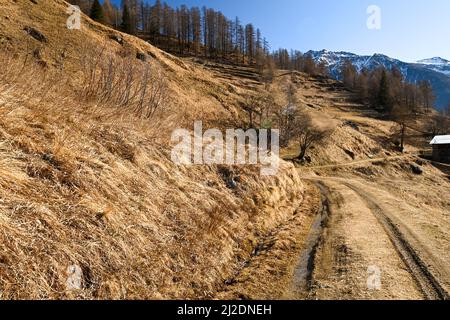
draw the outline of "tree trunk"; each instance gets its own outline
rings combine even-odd
[[[401,130],[401,145],[400,150],[403,154],[404,150],[404,147],[405,133],[406,128],[405,125],[402,125]]]
[[[304,160],[304,159],[306,155],[306,149],[302,147],[300,147],[300,153],[298,157],[295,159],[300,161]]]

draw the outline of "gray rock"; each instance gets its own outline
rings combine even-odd
[[[145,54],[141,52],[137,52],[136,57],[138,59],[145,62],[146,60],[147,59]]]
[[[415,164],[412,164],[411,167],[412,172],[417,175],[419,175],[423,174],[423,169],[419,166]]]
[[[353,151],[346,149],[344,149],[344,152],[350,157],[351,157],[354,161],[356,156],[355,153]]]
[[[28,34],[35,39],[40,42],[47,43],[48,41],[48,39],[39,31],[34,28],[27,26],[24,29],[27,33]]]
[[[122,45],[123,45],[124,41],[123,41],[122,37],[118,36],[120,35],[113,34],[108,37],[113,40]]]

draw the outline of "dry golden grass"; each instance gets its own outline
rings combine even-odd
[[[294,292],[301,288],[295,288],[292,279],[299,262],[299,258],[310,231],[315,215],[318,211],[321,200],[319,190],[310,183],[305,184],[305,193],[304,200],[290,219],[266,235],[260,242],[258,247],[259,249],[233,279],[228,280],[230,284],[221,289],[215,298],[226,299],[266,300],[277,299],[298,299]]]
[[[289,220],[302,200],[302,184],[292,165],[282,163],[278,176],[261,178],[257,167],[226,168],[230,174],[241,177],[237,189],[228,189],[221,168],[201,166],[191,167],[177,166],[170,161],[170,145],[167,140],[173,128],[191,124],[193,119],[201,119],[211,126],[218,120],[238,118],[239,93],[228,94],[226,84],[216,79],[209,73],[162,52],[135,38],[123,35],[126,45],[122,46],[107,38],[113,31],[84,18],[85,24],[80,34],[60,30],[65,26],[65,9],[67,4],[63,1],[39,1],[37,5],[27,0],[19,0],[0,3],[0,42],[5,50],[0,56],[0,130],[0,299],[123,299],[202,298],[211,297],[251,254],[261,237]],[[104,99],[105,89],[99,88],[100,78],[85,82],[88,71],[104,76],[100,67],[83,69],[83,59],[89,59],[89,51],[82,43],[102,49],[108,43],[108,54],[116,61],[124,58],[133,69],[141,70],[143,63],[134,57],[137,51],[149,52],[149,65],[160,69],[167,84],[167,95],[171,102],[163,112],[152,114],[150,119],[136,110],[136,99],[120,105],[117,99]],[[81,289],[69,290],[66,283],[72,272],[71,265],[82,270]],[[47,44],[39,44],[22,30],[27,24],[39,29],[49,39]],[[138,75],[133,85],[143,83]]]
[[[100,62],[107,68],[109,56],[113,56],[115,60],[124,60],[124,67],[144,69],[149,65],[162,74],[167,87],[170,106],[165,106],[175,112],[169,112],[179,126],[192,126],[193,121],[201,119],[206,123],[216,122],[219,118],[224,123],[235,122],[242,119],[239,104],[244,100],[244,96],[256,88],[238,88],[231,92],[228,81],[224,81],[204,68],[166,53],[135,37],[111,29],[95,22],[82,15],[82,30],[68,30],[66,26],[68,3],[61,0],[41,1],[35,4],[28,0],[8,1],[0,3],[0,47],[15,53],[27,54],[29,58],[44,67],[59,70],[68,76],[70,84],[76,87],[80,86],[80,72]],[[48,39],[46,43],[37,41],[23,29],[31,27],[43,34]],[[138,55],[144,58],[145,62],[138,59]]]

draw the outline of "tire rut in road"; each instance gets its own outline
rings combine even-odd
[[[294,276],[293,287],[293,291],[296,291],[307,296],[313,285],[313,273],[315,266],[316,255],[323,238],[323,232],[327,225],[329,216],[330,215],[329,192],[328,188],[320,182],[315,182],[316,186],[319,188],[321,196],[321,203],[317,215],[306,240],[303,250],[298,261]]]
[[[353,191],[364,201],[383,227],[390,239],[399,255],[410,271],[426,298],[430,300],[445,300],[449,299],[449,295],[436,278],[430,271],[414,249],[405,238],[400,230],[385,213],[379,205],[368,196],[364,194],[356,187],[348,183],[341,183]]]

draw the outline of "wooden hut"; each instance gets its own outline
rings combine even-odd
[[[433,154],[432,156],[434,161],[444,163],[450,163],[450,135],[447,135],[443,136],[437,136],[432,140],[430,144],[432,145],[433,149]]]

